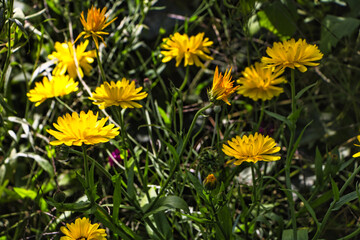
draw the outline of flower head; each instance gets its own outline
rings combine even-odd
[[[240,165],[243,161],[256,163],[258,161],[275,161],[280,160],[281,156],[271,155],[280,151],[280,147],[276,147],[276,143],[274,139],[268,136],[265,137],[261,134],[255,133],[255,135],[250,134],[249,136],[242,136],[244,137],[237,136],[228,141],[228,145],[224,144],[222,151],[227,155],[235,158],[228,161],[227,164],[232,163],[232,162],[236,165]]]
[[[31,102],[36,102],[35,106],[38,106],[46,100],[46,99],[56,97],[63,96],[76,91],[78,90],[78,82],[74,82],[74,80],[68,76],[66,75],[57,76],[52,76],[52,77],[50,82],[47,77],[43,78],[42,82],[36,82],[35,84],[35,88],[31,89],[27,94],[28,97]]]
[[[104,127],[105,124],[108,119],[108,117],[97,120],[98,112],[95,116],[91,110],[86,113],[82,110],[79,115],[74,111],[71,116],[68,112],[65,116],[58,118],[57,123],[53,124],[57,131],[51,129],[47,130],[48,133],[54,136],[57,140],[49,142],[52,145],[57,145],[64,144],[68,146],[73,146],[71,145],[80,146],[83,144],[91,145],[104,142],[107,142],[119,134],[119,128],[114,128],[114,124],[110,124]]]
[[[252,67],[246,67],[242,73],[243,77],[240,78],[236,81],[241,85],[238,89],[238,93],[250,98],[256,101],[259,99],[265,100],[269,100],[275,96],[281,95],[279,94],[285,91],[282,88],[274,85],[286,82],[285,78],[280,76],[284,72],[283,70],[273,73],[271,69],[267,68],[265,64],[256,62]]]
[[[176,67],[180,66],[179,65],[184,57],[184,66],[191,65],[195,64],[197,66],[204,67],[203,63],[199,59],[199,58],[205,61],[208,60],[213,60],[213,58],[207,55],[211,51],[207,48],[214,43],[207,38],[204,39],[204,33],[199,33],[195,36],[188,37],[187,33],[185,34],[176,33],[168,38],[164,38],[162,48],[166,50],[160,52],[165,56],[162,60],[162,62],[169,62],[174,57],[176,61]]]
[[[360,157],[360,152],[357,153],[352,156],[352,157],[357,158],[355,157]],[[358,134],[357,139],[360,143],[360,135],[359,136]],[[356,144],[353,145],[360,147],[360,145]]]
[[[206,188],[210,190],[215,188],[217,183],[217,180],[215,176],[213,175],[215,174],[210,174],[204,179],[203,184],[205,187]]]
[[[90,220],[87,218],[83,217],[82,219],[80,218],[76,218],[75,223],[67,224],[66,223],[66,227],[62,226],[60,229],[62,233],[66,235],[61,237],[60,240],[106,240],[107,233],[106,235],[105,230],[106,229],[99,229],[99,225],[98,223],[94,224],[91,224]]]
[[[262,62],[266,64],[271,68],[275,68],[275,71],[281,70],[287,67],[294,69],[297,68],[302,72],[308,71],[305,66],[316,66],[320,64],[314,61],[322,60],[323,54],[319,50],[317,46],[306,43],[306,40],[299,39],[296,43],[294,39],[289,39],[291,40],[280,42],[275,42],[272,48],[268,47],[266,51],[269,57],[262,57]]]
[[[53,75],[64,75],[67,71],[70,77],[75,79],[77,76],[76,66],[75,64],[74,57],[73,44],[70,42],[64,43],[56,42],[55,47],[56,51],[52,52],[48,57],[50,60],[55,59],[57,65],[53,71]],[[85,75],[89,75],[92,68],[90,64],[94,61],[95,51],[93,50],[86,52],[86,48],[89,42],[87,41],[81,43],[77,46],[75,51],[80,73],[81,77],[83,77],[85,71]]]
[[[97,38],[100,38],[106,47],[106,43],[101,35],[108,35],[109,33],[103,31],[105,28],[117,19],[117,17],[108,22],[107,23],[108,17],[104,17],[107,9],[105,6],[100,12],[100,8],[95,8],[93,5],[90,10],[89,8],[87,14],[87,18],[85,21],[84,12],[81,13],[81,15],[80,20],[84,28],[84,32],[83,30],[76,39],[75,43],[80,37],[85,36],[84,38],[92,37],[95,43],[97,50],[99,47]]]
[[[230,70],[226,70],[224,75],[218,71],[218,67],[216,67],[213,79],[213,84],[211,90],[208,91],[208,94],[210,101],[221,100],[225,102],[229,105],[231,105],[229,101],[228,102],[228,97],[232,94],[237,90],[238,86],[233,86],[234,81],[231,81],[232,78],[230,74],[231,72],[231,67]]]
[[[99,87],[96,88],[92,95],[89,99],[94,100],[93,104],[98,105],[100,109],[104,109],[107,107],[115,105],[124,108],[140,108],[143,106],[133,101],[144,99],[148,94],[145,92],[140,92],[142,89],[142,87],[136,88],[133,80],[130,84],[130,81],[124,78],[116,82],[111,81],[110,84],[106,82]]]

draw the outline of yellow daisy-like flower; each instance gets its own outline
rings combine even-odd
[[[65,116],[58,118],[57,123],[52,124],[58,131],[50,129],[46,131],[57,139],[49,143],[52,145],[57,145],[64,144],[68,146],[73,146],[71,145],[80,146],[83,144],[91,145],[99,143],[107,142],[119,134],[119,128],[114,128],[114,124],[110,124],[104,127],[105,124],[109,117],[103,118],[98,121],[98,112],[95,116],[91,110],[86,113],[82,110],[79,115],[74,111],[71,116],[68,112]]]
[[[250,98],[256,101],[259,99],[265,100],[269,100],[276,96],[280,95],[284,91],[282,87],[274,86],[281,83],[286,83],[285,77],[279,76],[285,71],[283,70],[276,72],[272,72],[271,68],[266,68],[266,64],[256,62],[252,67],[246,67],[242,73],[243,77],[240,78],[236,81],[241,85],[238,89],[238,93]]]
[[[87,18],[87,20],[85,20],[84,13],[83,11],[81,14],[80,20],[84,28],[84,31],[80,33],[78,37],[76,38],[75,42],[81,37],[85,35],[84,39],[85,38],[92,37],[95,43],[97,49],[99,48],[98,41],[97,37],[98,38],[100,38],[106,47],[106,43],[101,35],[108,35],[109,33],[103,31],[105,28],[117,19],[117,17],[108,22],[105,22],[109,19],[105,15],[107,9],[105,6],[100,12],[100,8],[96,8],[92,5],[91,9],[88,9]]]
[[[136,88],[134,80],[131,82],[125,78],[116,82],[112,81],[110,83],[106,82],[99,87],[98,86],[92,94],[92,97],[89,97],[90,100],[94,100],[93,104],[98,105],[100,109],[104,109],[107,107],[115,105],[115,106],[119,106],[122,108],[140,108],[143,106],[133,101],[144,99],[148,94],[145,92],[140,92],[142,89],[142,87]]]
[[[66,235],[61,237],[60,240],[106,240],[107,233],[106,235],[105,230],[106,229],[99,229],[99,225],[98,223],[92,224],[88,218],[83,217],[83,219],[79,218],[75,220],[75,223],[67,224],[66,223],[66,227],[62,226],[60,229],[62,233]]]
[[[307,43],[305,39],[299,39],[296,43],[294,39],[289,39],[291,40],[280,42],[275,42],[272,48],[268,47],[266,51],[269,57],[262,57],[261,61],[266,64],[271,68],[275,68],[275,71],[279,71],[288,67],[293,69],[298,68],[302,72],[308,71],[305,66],[316,66],[320,64],[315,61],[322,59],[323,55],[320,51],[316,45],[312,45]]]
[[[214,174],[210,174],[204,179],[203,184],[204,185],[206,189],[211,190],[215,188],[217,183],[217,180]]]
[[[231,105],[229,101],[228,102],[228,97],[232,94],[237,90],[239,86],[233,86],[234,81],[231,81],[232,78],[230,74],[232,69],[230,67],[230,70],[226,70],[224,75],[218,71],[218,67],[216,67],[213,79],[213,84],[211,90],[208,91],[208,94],[210,101],[221,100],[228,104],[229,105]]]
[[[36,82],[35,84],[35,88],[30,90],[27,94],[28,97],[31,102],[36,102],[35,106],[38,106],[46,100],[46,99],[56,97],[63,96],[76,91],[78,90],[78,82],[74,82],[74,80],[73,79],[66,75],[57,76],[52,76],[51,81],[49,81],[47,77],[43,78],[42,82]]]
[[[355,157],[360,157],[360,152],[357,153],[352,156],[352,157],[357,158]],[[359,136],[358,134],[357,139],[360,143],[360,135]],[[360,147],[360,145],[358,144],[353,144],[356,146]]]
[[[55,47],[56,51],[53,52],[47,57],[51,60],[55,59],[57,64],[53,71],[53,75],[64,75],[67,71],[70,77],[75,79],[77,76],[76,66],[75,64],[74,57],[73,44],[70,42],[64,43],[56,42]],[[90,71],[92,70],[92,66],[90,65],[94,60],[96,56],[95,50],[90,50],[92,51],[85,52],[88,45],[88,41],[80,43],[77,47],[75,52],[79,68],[78,70],[82,78],[84,75],[90,75]]]
[[[261,134],[255,133],[255,135],[250,134],[249,136],[242,136],[244,137],[237,136],[228,141],[228,145],[224,144],[222,151],[227,155],[235,158],[228,161],[227,160],[227,164],[232,163],[232,161],[235,165],[239,165],[244,162],[251,162],[255,163],[258,161],[275,161],[280,160],[281,156],[271,155],[280,151],[280,147],[276,147],[276,143],[274,139],[268,136],[265,137]]]
[[[184,57],[184,66],[190,65],[194,64],[199,67],[204,67],[203,63],[199,59],[199,58],[205,61],[208,60],[213,60],[213,58],[207,55],[211,51],[207,48],[214,43],[207,38],[204,39],[204,33],[199,33],[195,36],[188,37],[187,33],[185,34],[176,33],[168,38],[164,38],[162,48],[166,50],[160,52],[165,56],[162,60],[163,63],[168,62],[175,57],[176,63],[176,67],[180,66],[179,65]]]

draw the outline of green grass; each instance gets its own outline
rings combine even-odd
[[[86,217],[106,230],[107,239],[330,239],[357,239],[359,235],[359,163],[352,155],[358,151],[356,137],[359,133],[360,114],[359,107],[360,70],[359,5],[356,0],[282,0],[256,0],[133,1],[95,1],[94,6],[107,8],[111,18],[118,17],[105,31],[111,34],[103,36],[107,45],[99,48],[99,56],[104,72],[103,77],[98,62],[94,59],[90,76],[85,76],[79,84],[79,91],[57,99],[48,99],[38,107],[28,100],[26,93],[56,66],[47,58],[54,50],[55,42],[73,41],[83,29],[79,15],[92,6],[93,1],[28,1],[0,0],[0,239],[61,239],[60,227],[80,217]],[[291,38],[306,39],[308,43],[316,44],[324,54],[319,66],[309,67],[307,72],[285,70],[284,75],[288,82],[282,85],[285,93],[264,103],[264,113],[261,117],[262,103],[235,93],[229,100],[231,104],[212,105],[207,93],[211,86],[216,65],[222,73],[232,66],[232,77],[236,82],[244,69],[258,61],[274,43]],[[58,117],[70,112],[69,107],[76,112],[92,110],[99,113],[99,117],[111,116],[107,124],[112,123],[121,128],[121,134],[109,142],[81,147],[53,146],[48,143],[55,139],[45,130],[52,129]],[[222,145],[236,136],[254,133],[258,126],[273,138],[281,148],[279,161],[273,162],[244,163],[238,166],[224,164],[231,159],[222,152]],[[201,32],[214,43],[210,48],[214,60],[204,62],[205,68],[193,66],[184,67],[183,62],[176,68],[174,59],[167,63],[162,63],[161,40],[176,32],[185,33],[192,37]],[[124,77],[133,81],[149,95],[139,102],[144,107],[122,110],[113,106],[102,111],[87,98],[103,81],[120,80]],[[115,149],[119,149],[124,160],[114,166],[109,165],[108,158]],[[210,189],[202,181],[212,172],[217,178],[216,188]],[[88,165],[88,172],[84,172],[84,156]],[[88,50],[96,49],[91,39]]]

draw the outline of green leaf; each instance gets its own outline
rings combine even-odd
[[[189,212],[189,209],[187,203],[181,198],[177,196],[165,196],[167,197],[160,198],[156,204],[153,208],[153,210],[144,215],[143,218],[145,218],[151,215],[161,211],[172,209],[181,209],[186,212]]]
[[[21,198],[25,198],[28,197],[33,200],[36,198],[37,194],[35,191],[22,188],[15,187],[13,188],[14,192],[16,192]]]
[[[113,218],[115,223],[117,223],[118,219],[120,204],[122,200],[121,191],[121,177],[119,173],[118,175],[116,175],[115,183],[115,187],[113,197]]]
[[[269,115],[269,116],[279,120],[289,126],[290,124],[291,126],[291,122],[285,117],[279,114],[265,110],[264,110],[267,115]]]
[[[298,229],[297,232],[297,239],[300,240],[308,240],[308,230],[306,229]],[[287,229],[282,232],[282,240],[293,240],[293,230],[291,229]]]
[[[54,176],[54,171],[52,166],[49,161],[42,157],[36,154],[32,153],[17,153],[15,157],[20,157],[31,158],[35,160],[39,165],[42,168],[52,177]]]
[[[76,203],[61,203],[57,202],[51,198],[49,198],[45,201],[50,205],[56,207],[58,211],[70,211],[83,212],[91,208],[92,206],[90,202],[85,202],[81,201]]]
[[[15,23],[24,34],[26,37],[27,39],[28,37],[28,35],[22,23],[17,19],[9,18],[9,20]]]
[[[160,115],[164,121],[166,125],[170,125],[171,123],[171,122],[165,111],[164,111],[159,105],[157,109]]]
[[[59,1],[51,0],[46,0],[47,5],[56,13],[59,15],[62,15],[61,9],[60,9],[58,4],[55,4]]]
[[[306,91],[315,86],[319,83],[317,82],[314,83],[304,88],[296,94],[295,99],[296,99],[298,100]]]
[[[112,231],[120,235],[121,239],[128,240],[139,239],[139,237],[135,235],[135,233],[129,228],[125,225],[120,222],[120,228],[112,222],[112,218],[108,214],[101,206],[97,205],[96,208],[95,215],[97,219],[99,219],[102,224],[107,227]]]
[[[198,195],[206,201],[207,201],[207,199],[203,192],[204,192],[204,188],[202,184],[200,182],[194,175],[187,171],[186,173],[188,178],[189,178],[192,183],[193,184],[196,191]]]
[[[232,232],[232,217],[230,214],[230,213],[229,209],[227,205],[224,205],[218,213],[219,223],[220,224],[221,224],[225,234],[224,239],[233,239]],[[217,233],[216,236],[219,236],[217,235],[222,233],[219,228],[216,232]],[[216,238],[219,239],[221,238]]]
[[[190,219],[198,223],[203,224],[211,224],[216,222],[209,220],[205,218],[199,218],[192,215],[181,213],[184,217],[185,216]]]
[[[346,36],[350,36],[354,31],[358,30],[360,24],[360,20],[355,18],[347,17],[340,17],[331,15],[327,15],[322,22],[321,34],[320,49],[323,53],[327,53],[331,51],[331,48],[336,46],[341,39]]]
[[[5,99],[1,93],[0,96],[0,104],[4,109],[8,111],[12,114],[15,115],[17,114],[15,110],[11,107],[9,106],[5,100]]]
[[[295,32],[297,27],[296,20],[298,17],[297,13],[293,11],[289,11],[289,8],[283,4],[279,1],[276,1],[271,4],[267,5],[262,11],[258,12],[260,26],[265,28],[272,32],[276,35],[282,40],[288,39],[293,36]]]
[[[295,190],[290,190],[293,192],[299,197],[304,204],[309,213],[312,217],[318,227],[320,227],[320,224],[316,216],[316,213],[315,212],[311,206],[308,202],[300,193]]]
[[[341,197],[335,204],[333,209],[331,210],[335,211],[339,210],[342,206],[356,199],[358,199],[358,195],[356,191],[354,191],[352,192],[347,194]]]
[[[333,195],[334,197],[334,199],[337,203],[339,200],[339,191],[338,187],[336,183],[331,176],[329,176],[331,181]]]

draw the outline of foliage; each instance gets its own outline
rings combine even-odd
[[[154,0],[66,1],[47,0],[43,1],[0,0],[0,239],[60,239],[62,235],[60,228],[84,216],[105,230],[108,239],[352,239],[359,237],[359,188],[357,183],[360,166],[352,154],[359,151],[353,146],[360,127],[359,88],[360,68],[359,5],[356,0],[230,0],[158,1]],[[288,69],[282,75],[288,82],[280,81],[284,91],[271,100],[255,101],[235,92],[237,79],[243,77],[242,72],[265,56],[267,48],[275,43],[291,39],[305,39],[308,44],[316,44],[324,55],[319,66],[310,65],[304,73]],[[86,13],[93,6],[100,8],[107,7],[106,20],[102,14],[104,33],[97,49],[92,37],[100,39],[88,32],[73,45],[78,46],[89,34],[87,51],[96,51],[88,62],[91,66],[89,75],[82,76],[75,62],[76,73],[72,77],[79,82],[78,91],[67,95],[47,99],[37,107],[26,95],[45,77],[50,78],[57,62],[48,58],[60,43],[73,42],[84,30],[80,18],[82,12]],[[72,112],[90,111],[99,112],[99,119],[109,119],[105,126],[114,124],[120,131],[119,135],[95,145],[68,146],[64,145],[54,146],[49,143],[55,139],[48,133],[60,117]],[[270,136],[280,148],[281,159],[275,162],[245,162],[238,166],[226,164],[230,159],[222,150],[222,145],[235,138],[257,133]],[[202,37],[213,44],[205,46],[207,58],[201,58],[201,64],[188,66],[176,65],[175,55],[163,62],[163,41],[176,33],[192,36],[203,33]],[[101,109],[89,99],[97,88],[106,82],[117,81],[124,78],[136,82],[131,97],[111,98],[114,103]],[[232,95],[226,95],[229,105],[208,96],[218,66],[219,72],[231,74],[234,84]],[[124,109],[119,106],[118,100],[134,100],[137,107]],[[121,93],[127,91],[127,87],[119,87],[116,92]],[[142,98],[136,99],[136,90],[142,91]],[[68,130],[79,138],[74,126]],[[194,53],[202,47],[191,44]],[[82,134],[89,133],[84,126]],[[108,26],[104,22],[113,20]]]

